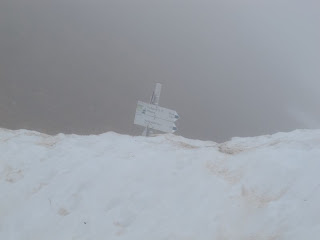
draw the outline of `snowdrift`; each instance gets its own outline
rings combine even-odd
[[[187,139],[172,135],[163,135],[149,138],[125,136],[110,132],[97,136],[58,135],[52,136],[25,130],[13,131],[0,129],[0,239],[7,240],[157,240],[301,240],[312,240],[320,238],[320,130],[298,130],[293,132],[250,138],[235,138],[228,142],[221,144]]]

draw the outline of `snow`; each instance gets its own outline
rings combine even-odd
[[[249,138],[235,138],[228,142],[220,144],[188,139],[173,135],[163,135],[147,138],[121,135],[111,132],[100,135],[83,136],[62,134],[51,136],[31,131],[21,130],[15,131],[0,129],[0,239],[11,240],[114,240],[239,240],[313,240],[320,236],[320,160],[320,130],[297,130],[293,132]]]

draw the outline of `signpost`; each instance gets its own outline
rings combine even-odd
[[[135,117],[134,124],[146,127],[143,135],[148,137],[150,129],[152,129],[168,133],[174,133],[177,129],[176,125],[173,123],[179,119],[179,116],[176,111],[158,106],[160,96],[161,88],[161,84],[157,83],[156,88],[152,95],[151,99],[150,104],[140,101],[138,101]]]

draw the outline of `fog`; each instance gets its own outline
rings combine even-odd
[[[59,133],[94,134],[110,131],[133,135],[141,134],[142,128],[133,124],[136,102],[140,100],[148,102],[157,81],[163,84],[160,105],[177,111],[180,116],[177,134],[187,137],[222,142],[234,136],[252,136],[292,130],[299,128],[320,128],[319,96],[320,76],[320,2],[315,0],[294,1],[268,0],[219,0],[215,1],[193,0],[167,0],[163,1],[143,0],[132,1],[126,0],[0,0],[0,127],[15,129],[25,128],[53,134]]]

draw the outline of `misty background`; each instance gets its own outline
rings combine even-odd
[[[299,128],[320,128],[319,94],[320,72],[320,2],[316,0],[285,1],[279,0],[210,0],[164,0],[160,1],[148,0],[27,0],[0,0],[0,127],[14,129],[30,129],[52,134],[60,133],[95,134],[110,131],[133,135],[141,134],[142,128],[133,124],[137,100],[148,102],[157,81],[163,84],[160,106],[176,110],[180,115],[177,134],[187,137],[222,142],[234,136],[252,136],[292,130]]]

